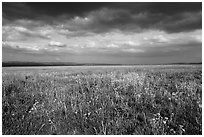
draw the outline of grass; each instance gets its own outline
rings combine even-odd
[[[63,135],[67,134],[72,135],[127,135],[131,134],[140,135],[193,135],[202,134],[202,70],[200,65],[188,65],[181,66],[173,65],[163,66],[137,66],[93,67],[33,68],[3,68],[2,85],[2,134],[6,135],[10,134],[15,135],[32,135],[36,134],[43,135],[48,135],[53,134]]]

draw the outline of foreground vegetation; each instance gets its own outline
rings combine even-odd
[[[186,65],[184,66],[154,66],[122,67],[89,67],[85,68],[81,67],[67,68],[47,68],[11,69],[3,68],[2,85],[2,134],[81,134],[94,134],[98,135],[109,134],[115,135],[136,134],[142,135],[147,134],[163,135],[168,134],[174,135],[185,134],[202,134],[202,71],[201,66],[192,65],[190,66]]]

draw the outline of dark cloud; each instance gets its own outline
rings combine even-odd
[[[3,13],[10,16],[17,18],[22,18],[28,17],[26,18],[31,18],[35,16],[39,13],[49,16],[53,16],[55,17],[64,14],[68,14],[76,16],[83,16],[85,12],[86,13],[92,11],[102,8],[118,9],[122,9],[127,10],[133,13],[138,13],[142,11],[146,11],[155,13],[174,14],[175,14],[188,11],[198,11],[202,9],[202,3],[200,2],[147,2],[116,2],[30,2],[24,3],[20,2],[14,3],[16,2],[3,2]],[[29,14],[32,12],[34,14]]]
[[[173,15],[184,12],[189,12],[198,11],[202,10],[202,6],[201,2],[154,2],[150,3],[147,3],[147,6],[144,8],[148,9],[149,12],[156,13],[162,13],[168,15]]]
[[[184,12],[173,14],[165,15],[167,14],[161,13],[152,13],[147,11],[143,11],[139,13],[132,14],[132,13],[126,10],[122,9],[113,9],[103,8],[98,10],[90,12],[86,14],[86,17],[78,17],[78,19],[74,18],[70,20],[67,21],[64,25],[64,29],[66,29],[70,30],[79,34],[79,35],[83,33],[83,35],[87,33],[85,32],[101,33],[108,32],[114,30],[120,30],[126,32],[140,32],[145,30],[152,29],[163,30],[169,33],[172,33],[186,31],[191,31],[197,29],[201,29],[202,27],[202,15],[201,11],[188,12]]]
[[[75,3],[71,2],[63,3],[36,3],[38,2],[30,3],[9,3],[3,2],[3,24],[7,24],[8,20],[26,19],[35,20],[35,22],[41,21],[41,24],[55,24],[64,23],[68,22],[76,17],[82,18],[89,17],[91,18],[91,22],[87,23],[82,22],[80,23],[74,22],[70,25],[68,24],[67,28],[74,31],[83,30],[87,31],[91,31],[95,33],[99,33],[109,31],[114,29],[118,29],[124,31],[141,31],[144,29],[160,29],[172,33],[172,32],[189,31],[202,28],[202,3],[197,2],[193,3],[192,2],[172,3],[150,3],[112,3]]]
[[[153,57],[156,62],[162,61],[189,60],[191,58],[200,60],[202,53],[202,3],[200,2],[160,3],[150,2],[146,3],[138,2],[131,3],[127,2],[107,3],[85,3],[81,2],[73,3],[68,2],[64,3],[60,2],[54,3],[47,2],[43,3],[26,3],[2,2],[2,25],[3,52],[3,56],[12,59],[12,54],[20,58],[26,58],[31,55],[37,59],[51,60],[52,56],[61,57],[65,60],[69,60],[69,57],[84,62],[89,62],[89,59],[93,61],[116,62],[126,63],[128,59],[132,62],[136,62],[135,60],[142,62],[144,60],[151,63]],[[10,54],[8,57],[6,53]]]
[[[19,2],[3,2],[3,9],[2,7],[3,14],[6,18],[13,19],[25,18],[28,19],[39,18],[39,16],[45,17],[46,16],[53,17],[60,16],[64,14],[74,16],[81,16],[85,13],[105,6],[112,5],[111,3],[101,3],[95,2],[97,3],[87,2],[64,2],[29,2],[25,3]]]
[[[166,31],[171,33],[172,32],[190,31],[193,30],[198,29],[202,29],[202,11],[197,11],[199,12],[186,12],[174,15],[175,16],[171,16],[164,18],[161,22],[157,24],[157,26],[164,30],[166,30]]]
[[[3,18],[11,20],[25,18],[23,19],[28,18],[33,18],[35,15],[37,11],[35,11],[35,12],[31,10],[31,9],[26,3],[16,2],[17,3],[9,2],[3,2],[2,5],[2,10]]]
[[[88,2],[69,2],[64,3],[62,2],[48,2],[50,3],[45,2],[41,2],[39,3],[36,2],[32,3],[25,3],[33,9],[40,11],[40,12],[50,16],[57,16],[65,14],[69,14],[75,16],[81,16],[85,13],[94,10],[99,9],[99,8],[107,6],[112,5],[111,3],[106,3],[100,2],[102,3],[94,2],[96,3]]]
[[[141,31],[145,29],[155,29],[164,30],[170,33],[174,32],[189,31],[202,28],[202,15],[201,11],[197,11],[199,12],[189,12],[179,13],[172,15],[167,15],[163,13],[159,13],[143,12],[136,14],[132,14],[128,12],[122,12],[114,13],[117,15],[113,15],[111,20],[103,20],[99,19],[98,22],[96,20],[96,28],[100,26],[102,27],[101,31],[109,29],[107,28],[114,29],[119,29],[125,31],[133,31],[137,32]],[[95,25],[91,25],[92,27]]]

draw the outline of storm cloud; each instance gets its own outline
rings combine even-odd
[[[13,53],[16,50],[35,51],[36,57],[32,57],[38,59],[37,53],[49,54],[48,52],[54,54],[53,59],[57,55],[64,56],[64,61],[69,61],[75,57],[76,62],[89,62],[91,58],[97,57],[98,54],[104,60],[98,59],[104,63],[113,61],[112,63],[117,62],[116,58],[121,58],[121,64],[125,63],[128,59],[132,60],[128,63],[141,63],[143,59],[146,63],[151,63],[145,58],[154,57],[165,62],[164,56],[172,57],[172,62],[175,62],[177,56],[178,62],[188,62],[190,61],[197,62],[201,61],[202,50],[202,3],[197,2],[175,3],[156,3],[151,2],[147,3],[93,3],[35,3],[21,3],[3,2],[2,7],[2,19],[3,23],[2,30],[3,50],[1,51],[7,53],[6,47],[11,48]],[[191,57],[191,60],[185,60],[180,54]],[[171,58],[166,61],[171,62]],[[153,63],[158,63],[158,61],[153,61]],[[47,55],[52,58],[51,54]],[[97,62],[96,58],[93,62]],[[46,58],[41,61],[46,61]],[[5,53],[2,55],[6,57]],[[78,59],[82,57],[83,59]]]

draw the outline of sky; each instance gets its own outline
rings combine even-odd
[[[96,3],[70,2],[64,3],[60,2],[56,3],[38,3],[36,2],[22,3],[2,2],[2,61],[50,62],[64,62],[87,63],[127,64],[152,64],[173,63],[202,62],[202,2],[186,3],[171,3],[167,2],[161,3],[152,2],[140,3],[136,2],[130,3],[123,2],[113,3],[98,2]]]

